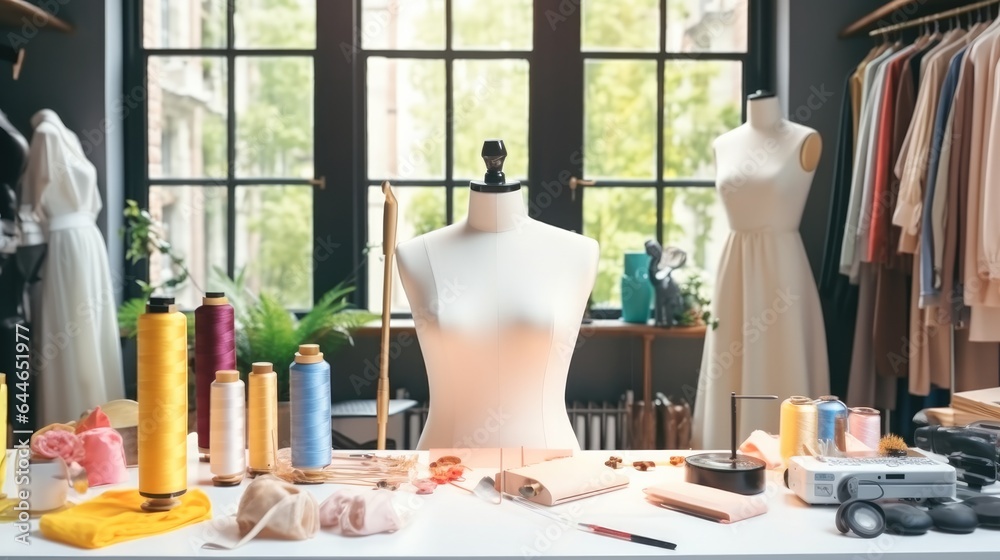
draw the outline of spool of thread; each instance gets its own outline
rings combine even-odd
[[[222,370],[232,370],[236,368],[235,336],[235,317],[234,310],[223,292],[207,292],[200,306],[194,312],[195,328],[195,386],[196,428],[199,451],[203,454],[208,454],[211,447],[210,439],[211,425],[211,387],[215,379],[216,372]]]
[[[27,476],[17,478],[20,483],[16,493],[19,495],[23,492],[30,497],[28,508],[31,513],[41,513],[53,511],[63,507],[67,504],[69,485],[69,476],[67,466],[61,458],[50,459],[36,458],[29,461]]]
[[[8,429],[7,424],[7,407],[8,401],[6,381],[6,375],[0,372],[0,499],[5,498],[7,495],[3,492],[7,467],[5,459],[6,457],[7,444],[6,439]]]
[[[817,409],[813,400],[807,397],[799,396],[792,396],[783,402],[780,411],[780,448],[783,461],[788,466],[790,457],[804,454],[803,447],[812,444],[817,438]]]
[[[295,356],[295,360],[289,367],[290,424],[291,456],[293,467],[303,470],[313,470],[320,469],[330,464],[332,447],[330,368],[316,344],[302,344]]]
[[[839,400],[837,396],[821,396],[816,402],[817,412],[817,436],[822,448],[831,451],[836,450],[842,452],[846,452],[846,438],[848,418],[848,410],[845,404]]]
[[[277,376],[270,362],[257,362],[252,364],[252,370],[248,377],[248,401],[247,405],[248,425],[249,475],[255,476],[272,472],[276,464],[277,440]]]
[[[188,402],[187,397],[187,323],[185,315],[177,311],[173,298],[152,297],[148,302],[145,313],[139,316],[137,330],[138,462],[139,494],[149,499],[142,507],[147,511],[166,511],[180,504],[176,498],[185,493],[187,483],[186,450]]]
[[[865,407],[855,407],[850,409],[848,419],[848,427],[849,433],[871,449],[874,450],[878,449],[880,438],[881,440],[881,423],[880,412],[876,409]]]
[[[214,476],[213,483],[217,486],[234,486],[240,484],[246,470],[246,415],[245,386],[239,377],[239,372],[235,370],[219,370],[211,387],[211,428],[210,469]]]

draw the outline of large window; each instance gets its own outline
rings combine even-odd
[[[587,0],[582,3],[581,53],[584,70],[583,173],[597,185],[587,187],[583,197],[583,233],[599,240],[601,247],[599,273],[592,299],[596,308],[621,308],[620,280],[624,252],[642,252],[648,238],[685,249],[689,256],[686,272],[699,272],[711,284],[728,227],[713,186],[714,170],[712,139],[741,123],[744,65],[747,61],[748,0]]]
[[[307,308],[317,296],[342,280],[357,281],[356,303],[374,310],[381,308],[382,180],[391,180],[400,203],[398,240],[403,241],[466,217],[469,180],[481,177],[480,147],[485,138],[503,138],[508,146],[507,175],[520,181],[533,218],[597,238],[602,250],[593,306],[612,316],[620,305],[619,281],[624,252],[641,250],[650,237],[687,249],[689,266],[711,280],[726,233],[725,219],[714,190],[713,137],[741,123],[743,95],[768,84],[766,36],[760,33],[769,0],[154,0],[144,0],[133,16],[143,30],[133,41],[133,61],[146,97],[141,124],[128,124],[143,152],[129,159],[131,195],[166,224],[168,238],[184,253],[194,281],[179,296],[186,307],[196,304],[200,291],[213,287],[214,270],[232,276],[244,271],[251,290],[269,290],[290,308]],[[147,276],[156,284],[178,272],[170,262],[154,258]],[[397,276],[392,311],[406,314],[407,304]]]
[[[526,179],[528,167],[529,64],[532,47],[532,0],[361,0],[361,60],[365,67],[366,147],[367,163],[363,171],[367,188],[367,238],[372,255],[381,255],[383,198],[379,185],[387,178],[393,183],[399,206],[398,241],[404,241],[462,219],[467,212],[469,179],[480,178],[484,168],[478,152],[484,138],[504,138],[511,154],[506,167],[508,175]],[[367,294],[377,295],[382,293],[381,260],[369,257],[367,269]],[[396,274],[392,310],[399,313],[410,310]],[[369,297],[369,309],[380,310],[383,302],[377,297]]]
[[[165,225],[164,234],[192,272],[190,279],[175,295],[184,308],[197,306],[202,292],[218,284],[218,277],[244,274],[249,290],[269,292],[290,308],[308,308],[313,302],[313,272],[311,264],[313,207],[314,56],[316,45],[316,0],[143,0],[140,59],[143,66],[146,107],[144,193],[150,213]],[[180,273],[177,265],[157,254],[149,261],[148,278],[156,286]]]

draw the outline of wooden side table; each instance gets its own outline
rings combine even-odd
[[[657,338],[696,339],[705,338],[706,326],[664,328],[655,326],[651,323],[643,324],[626,323],[620,320],[594,320],[590,323],[582,326],[581,333],[589,328],[594,329],[596,336],[612,336],[641,337],[643,341],[643,381],[641,411],[638,415],[635,437],[630,443],[631,449],[655,449],[656,419],[653,403],[653,372],[652,349],[653,341]],[[636,417],[634,409],[631,414]]]
[[[617,319],[597,319],[581,325],[580,336],[614,337],[641,337],[643,341],[643,380],[640,422],[639,436],[631,445],[632,449],[655,449],[656,422],[653,401],[653,378],[652,345],[655,338],[694,339],[705,338],[706,326],[664,328],[655,326],[651,323],[643,324],[627,323]],[[406,332],[415,333],[415,327],[412,319],[393,319],[389,327],[393,333]],[[379,336],[381,324],[376,322],[363,326],[356,331],[359,336]]]

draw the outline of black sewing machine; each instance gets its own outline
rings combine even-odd
[[[1000,424],[989,422],[978,422],[965,427],[926,426],[917,429],[914,436],[915,444],[921,449],[946,456],[949,463],[956,468],[958,480],[967,483],[970,488],[977,489],[996,482],[1000,460]]]

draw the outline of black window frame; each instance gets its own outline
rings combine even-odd
[[[231,164],[224,180],[154,179],[148,178],[146,101],[125,115],[126,152],[125,156],[126,196],[147,207],[149,185],[223,185],[227,187],[228,273],[235,270],[235,187],[249,185],[324,185],[313,189],[313,283],[314,301],[339,282],[355,281],[354,303],[366,307],[367,192],[382,179],[367,177],[365,96],[367,58],[374,56],[446,59],[446,116],[447,120],[445,179],[431,181],[390,179],[395,187],[440,186],[446,187],[446,221],[451,224],[454,214],[453,192],[467,179],[453,177],[452,90],[452,64],[455,59],[523,58],[529,62],[528,176],[520,178],[528,185],[529,215],[543,222],[572,231],[582,232],[584,191],[571,198],[568,187],[570,176],[583,178],[583,58],[649,58],[658,60],[657,147],[663,146],[663,68],[666,60],[739,59],[743,65],[743,93],[773,89],[774,51],[774,0],[749,0],[747,47],[746,53],[665,53],[667,0],[660,0],[660,51],[646,54],[580,51],[581,1],[534,0],[532,17],[533,36],[532,51],[457,51],[452,48],[451,1],[446,0],[446,50],[365,50],[361,49],[361,0],[316,1],[316,49],[236,49],[234,45],[234,0],[227,1],[227,43],[224,49],[146,49],[142,42],[142,1],[124,3],[125,79],[123,96],[145,91],[147,57],[166,54],[226,56],[229,115],[227,121],[228,161],[235,162],[234,69],[236,56],[312,56],[314,61],[314,171],[316,179],[237,178]],[[598,186],[657,188],[657,237],[662,236],[662,191],[669,187],[714,186],[714,181],[663,180],[662,149],[657,149],[657,180],[598,182]],[[134,279],[148,280],[147,262],[125,263],[126,297],[140,295]],[[548,17],[557,13],[563,18],[555,28]],[[618,310],[599,310],[601,316],[616,317]],[[566,14],[566,5],[577,7]]]

